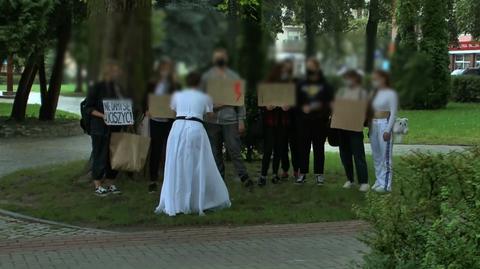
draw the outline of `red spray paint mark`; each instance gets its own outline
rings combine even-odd
[[[237,81],[236,83],[235,81],[234,87],[234,91],[236,98],[236,102],[238,102],[242,96],[241,86],[241,81]]]

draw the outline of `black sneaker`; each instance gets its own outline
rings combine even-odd
[[[101,186],[95,188],[94,194],[101,197],[104,197],[108,195],[108,190],[104,188]]]
[[[267,178],[264,176],[260,176],[260,178],[258,180],[257,185],[261,187],[265,186],[267,182]]]
[[[296,178],[295,183],[296,184],[301,185],[305,183],[306,181],[306,175],[300,175]]]
[[[158,187],[157,183],[150,183],[148,187],[148,192],[150,193],[154,193],[158,192]]]
[[[114,185],[112,185],[108,187],[107,188],[108,193],[117,194],[121,194],[121,191]]]
[[[272,184],[279,184],[281,180],[279,176],[277,175],[276,175],[272,177]]]

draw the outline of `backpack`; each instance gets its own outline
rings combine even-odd
[[[86,104],[86,99],[84,99],[80,104],[81,119],[80,120],[80,126],[84,132],[85,133],[90,135],[90,123],[91,115],[88,114]]]

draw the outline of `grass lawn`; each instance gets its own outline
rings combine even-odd
[[[446,109],[427,111],[423,110],[403,111],[400,112],[400,117],[405,117],[409,119],[409,134],[404,137],[404,143],[409,144],[437,144],[460,145],[480,145],[480,104],[450,103]]]
[[[87,87],[85,84],[84,88],[84,92],[80,93],[76,93],[75,90],[76,85],[74,84],[62,84],[61,91],[61,93],[59,93],[63,96],[80,97],[86,96],[86,93]],[[38,84],[33,84],[32,87],[31,91],[34,92],[40,92],[40,85]],[[17,89],[17,85],[14,85],[14,89],[16,90]]]
[[[28,104],[27,107],[26,116],[27,120],[34,119],[38,119],[39,109],[40,109],[40,105],[36,104]],[[75,114],[60,110],[57,110],[56,114],[56,118],[60,120],[68,120],[79,119],[79,116]],[[3,118],[7,118],[10,116],[12,108],[12,104],[8,103],[0,103],[0,119]]]
[[[71,163],[61,166],[47,167],[16,172],[0,179],[0,207],[33,216],[77,225],[113,229],[144,229],[177,226],[210,225],[230,225],[300,223],[348,220],[356,218],[351,208],[355,204],[362,205],[365,196],[356,189],[346,190],[340,188],[344,182],[343,170],[337,154],[327,154],[326,168],[327,184],[321,187],[314,185],[312,178],[305,186],[295,186],[291,181],[276,185],[268,184],[263,188],[256,188],[251,194],[233,180],[232,165],[227,166],[229,173],[227,182],[233,207],[217,212],[211,212],[202,217],[194,215],[180,215],[174,218],[163,215],[155,215],[153,211],[159,200],[158,194],[147,194],[147,181],[137,181],[130,179],[120,179],[118,185],[125,192],[121,195],[101,198],[94,196],[92,185],[85,183],[79,183],[78,179],[85,164],[84,161]],[[248,164],[251,175],[256,175],[260,167],[260,162]],[[368,157],[369,165],[372,159]]]

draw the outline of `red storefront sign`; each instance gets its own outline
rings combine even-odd
[[[457,45],[450,45],[449,47],[450,51],[454,51],[473,50],[480,50],[480,42],[476,41],[468,41],[464,42],[459,42],[459,44]]]

